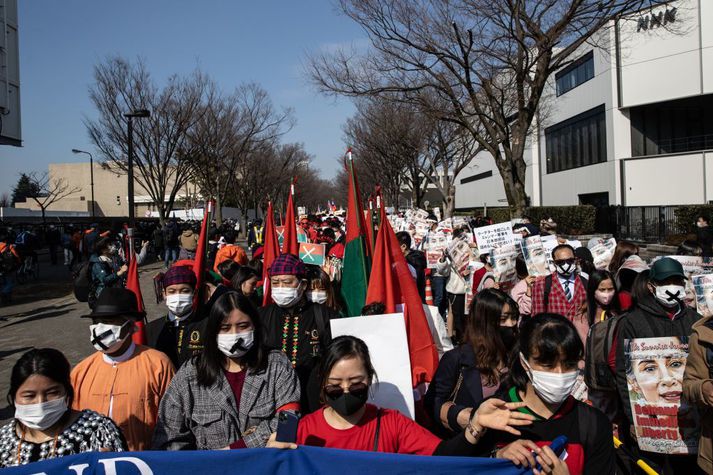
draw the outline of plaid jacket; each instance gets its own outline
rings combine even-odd
[[[547,309],[545,308],[544,299],[545,282],[546,278],[540,278],[535,281],[532,292],[532,306],[531,315],[534,316],[544,312],[560,314],[572,321],[579,321],[583,315],[586,316],[586,290],[579,275],[575,276],[574,294],[572,300],[568,302],[563,288],[556,273],[551,274],[552,284],[549,296]]]
[[[159,417],[154,434],[153,448],[159,450],[202,450],[221,449],[242,438],[248,448],[264,447],[269,437],[277,428],[277,409],[291,403],[298,403],[300,399],[300,390],[296,375],[287,356],[274,350],[269,353],[267,370],[257,374],[249,371],[246,375],[238,410],[231,388],[222,372],[218,380],[210,387],[203,387],[197,384],[197,372],[194,360],[186,362],[176,374],[159,406]]]

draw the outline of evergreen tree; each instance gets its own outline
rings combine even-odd
[[[40,191],[38,184],[30,179],[29,175],[22,173],[17,184],[13,189],[12,198],[12,203],[13,207],[17,202],[23,202],[27,199],[38,195]]]

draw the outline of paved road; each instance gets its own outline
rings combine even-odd
[[[11,371],[14,364],[24,352],[34,347],[51,347],[61,350],[73,366],[94,351],[89,342],[88,326],[92,321],[80,317],[90,312],[87,304],[77,302],[72,294],[71,277],[65,266],[50,266],[46,255],[40,255],[40,279],[34,283],[22,285],[16,288],[15,297],[12,305],[0,308],[0,423],[13,416],[5,399],[9,388]],[[159,262],[140,267],[140,282],[149,320],[162,316],[164,306],[155,304],[152,277],[163,267]]]

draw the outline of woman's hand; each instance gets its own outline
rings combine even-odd
[[[297,445],[293,443],[289,443],[281,442],[276,441],[276,432],[273,432],[267,442],[266,448],[285,449],[297,449]]]
[[[538,447],[535,443],[529,440],[520,439],[507,445],[496,452],[496,458],[507,459],[519,466],[530,468],[536,467],[536,456],[542,452],[542,449]]]
[[[505,431],[518,436],[522,434],[512,426],[521,426],[530,425],[534,419],[534,416],[516,411],[520,408],[526,407],[526,403],[522,402],[514,403],[508,403],[498,399],[492,398],[484,401],[479,407],[474,416],[474,423],[478,426],[485,428],[496,430]]]
[[[117,275],[120,276],[124,275],[128,270],[128,269],[127,265],[122,265],[120,269],[118,270]]]
[[[558,457],[551,449],[549,446],[544,446],[541,450],[536,458],[537,463],[541,465],[541,470],[533,469],[533,475],[549,474],[558,475],[569,475],[570,473],[565,462]]]

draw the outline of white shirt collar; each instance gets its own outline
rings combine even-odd
[[[114,364],[121,363],[130,359],[133,355],[135,351],[136,347],[135,343],[132,340],[131,344],[125,352],[125,353],[115,357],[112,357],[106,354],[103,354],[103,358],[106,363],[110,364]]]
[[[174,314],[169,310],[168,314],[168,318],[169,322],[174,323],[176,327],[177,326],[183,321],[187,320],[192,314],[192,312],[189,313],[181,317],[179,317]]]

